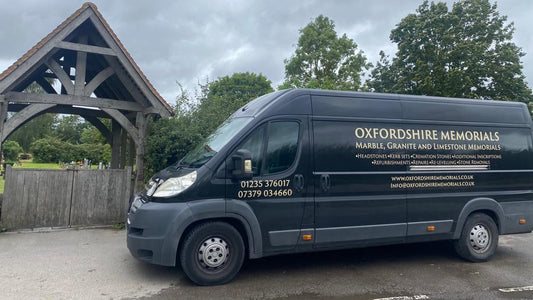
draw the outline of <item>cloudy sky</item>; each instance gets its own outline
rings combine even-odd
[[[191,91],[195,89],[199,81],[211,80],[238,72],[262,73],[277,87],[284,79],[284,60],[293,55],[299,35],[299,31],[320,14],[328,17],[334,21],[338,35],[344,34],[353,39],[371,62],[376,63],[380,49],[392,55],[397,49],[389,40],[390,31],[409,13],[414,13],[423,0],[339,0],[335,1],[315,0],[210,0],[185,1],[181,0],[93,0],[99,10],[140,67],[155,87],[168,102],[173,104],[179,92],[177,81]],[[34,0],[6,1],[0,0],[0,71],[3,71],[82,5],[84,1]],[[527,54],[522,59],[528,85],[533,88],[533,6],[531,0],[502,0],[498,2],[498,11],[515,24],[514,42]]]

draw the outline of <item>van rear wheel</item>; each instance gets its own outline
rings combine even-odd
[[[222,284],[227,282],[234,278],[242,266],[244,258],[244,242],[239,232],[232,226],[223,222],[209,222],[198,225],[189,232],[185,238],[180,251],[180,261],[182,268],[187,276],[194,282],[199,285],[213,285]]]
[[[497,247],[499,236],[498,229],[493,219],[487,215],[482,213],[475,213],[468,217],[463,228],[460,238],[454,241],[454,247],[459,256],[471,262],[481,262],[488,261],[494,254]]]

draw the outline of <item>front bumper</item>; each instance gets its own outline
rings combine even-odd
[[[187,204],[183,203],[161,203],[147,202],[137,208],[135,212],[130,210],[127,219],[127,246],[131,254],[138,259],[155,264],[167,266],[175,266],[178,243],[181,233],[176,231],[181,227],[179,222],[188,219],[189,211]]]

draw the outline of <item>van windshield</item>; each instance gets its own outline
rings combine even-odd
[[[251,121],[252,117],[243,117],[239,118],[230,118],[225,121],[209,136],[205,139],[194,149],[187,154],[183,159],[179,161],[177,166],[183,166],[197,168],[203,165],[208,161],[228,142],[243,128]]]

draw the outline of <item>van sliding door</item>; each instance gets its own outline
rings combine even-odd
[[[401,134],[402,125],[395,123],[379,123],[315,117],[313,121],[314,141],[314,156],[315,168],[313,173],[315,185],[315,216],[316,228],[315,247],[320,247],[380,243],[395,243],[404,241],[406,234],[406,202],[405,191],[400,188],[391,188],[396,175],[405,174],[405,145],[391,141],[390,134]]]
[[[312,95],[313,121],[313,151],[314,167],[313,172],[315,199],[315,247],[336,247],[366,245],[385,243],[399,243],[405,240],[407,229],[406,193],[404,189],[392,187],[394,177],[406,173],[406,149],[398,135],[403,135],[402,110],[401,103],[396,96],[382,95],[378,98],[370,99],[358,95],[350,96],[340,93],[336,95]]]

